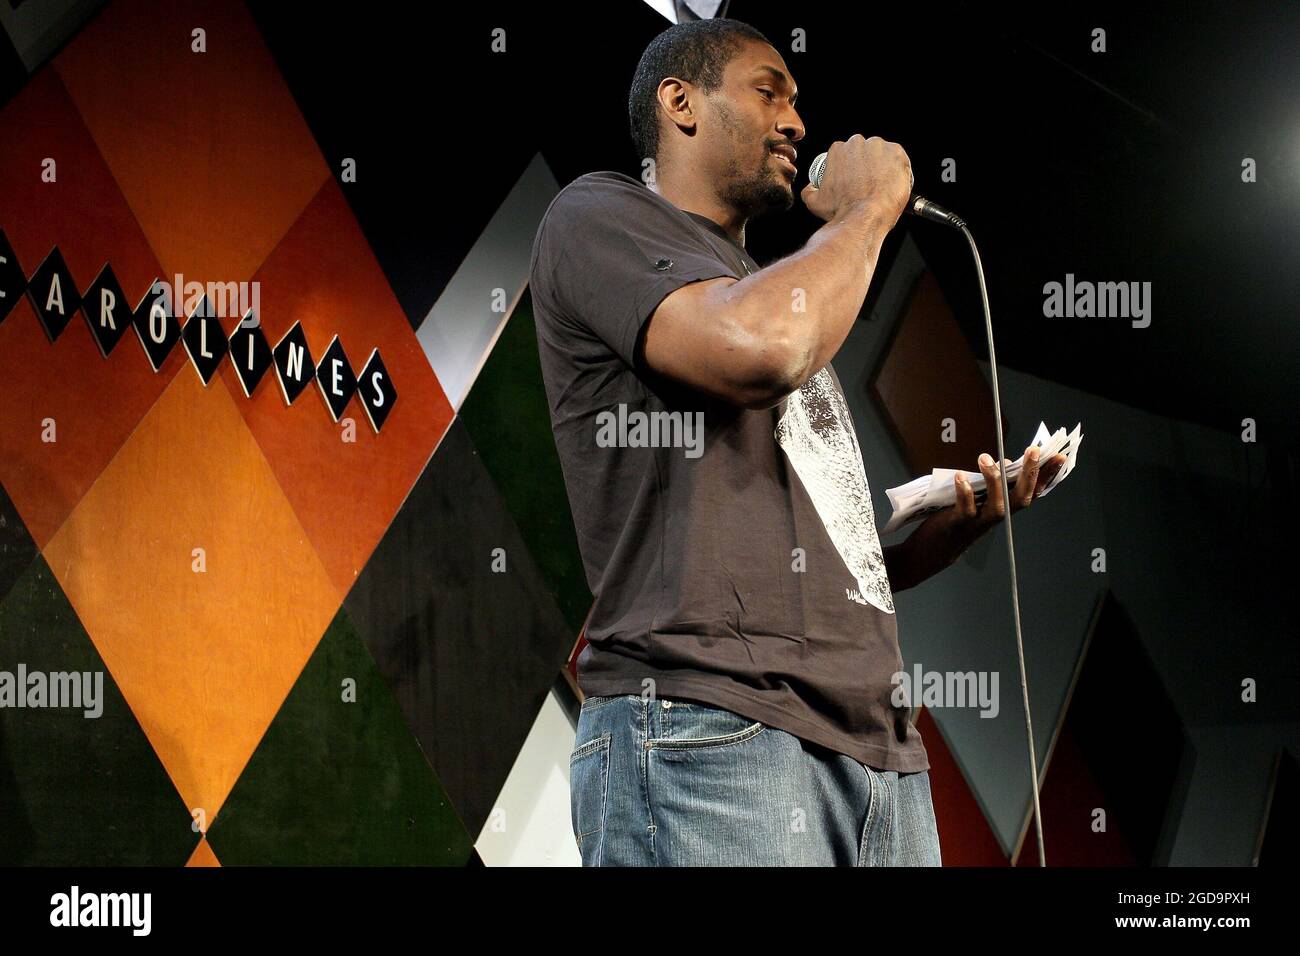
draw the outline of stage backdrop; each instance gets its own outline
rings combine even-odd
[[[41,294],[0,301],[0,671],[104,673],[100,716],[59,708],[0,710],[0,864],[466,863],[575,640],[588,602],[549,429],[529,314],[519,307],[534,228],[557,186],[538,157],[482,193],[482,218],[439,237],[439,293],[426,302],[400,301],[350,204],[349,159],[361,178],[386,174],[360,134],[323,152],[249,11],[240,3],[116,2],[103,7],[46,65],[36,67],[0,114],[0,256]],[[298,325],[312,361],[341,346],[347,363],[326,368],[359,375],[376,350],[393,389],[379,430],[357,393],[334,416],[315,381],[289,404],[272,367],[248,394],[227,357],[205,384],[203,355],[220,337],[172,343],[156,372],[132,327],[102,349],[83,310],[59,329],[38,317],[59,261],[65,309],[85,294],[94,315],[101,281],[132,309],[156,279],[257,284],[260,331],[271,348]],[[242,316],[217,319],[228,337]]]
[[[103,674],[97,716],[69,707],[0,708],[0,864],[445,864],[577,861],[566,803],[576,696],[563,678],[590,602],[546,411],[525,278],[539,219],[560,186],[591,166],[567,129],[541,131],[533,101],[517,92],[557,46],[530,29],[514,30],[517,56],[495,57],[485,10],[480,43],[436,44],[412,68],[383,63],[394,34],[410,27],[385,10],[352,11],[341,33],[276,4],[147,0],[0,5],[0,682],[6,674]],[[1225,810],[1217,782],[1230,770],[1262,792],[1277,750],[1264,732],[1244,740],[1226,717],[1188,727],[1205,694],[1167,663],[1187,654],[1188,627],[1161,624],[1167,582],[1178,580],[1173,558],[1155,567],[1138,548],[1106,584],[1070,549],[1102,539],[1118,554],[1129,534],[1099,537],[1163,518],[1129,503],[1170,494],[1158,462],[1188,458],[1228,489],[1242,487],[1226,439],[1003,369],[1011,442],[1031,434],[1038,415],[1071,426],[1078,419],[1095,441],[1072,481],[1074,507],[1026,515],[1038,559],[1022,565],[1049,859],[1056,863],[1237,862],[1219,835],[1258,826],[1251,801]],[[1033,863],[1029,794],[999,536],[973,549],[943,580],[899,596],[904,662],[965,672],[975,666],[1007,677],[1001,720],[985,721],[972,710],[921,711],[945,864]],[[989,443],[987,405],[961,400],[988,377],[911,241],[897,246],[837,362],[865,454],[878,514],[885,514],[884,489],[930,467],[967,463]],[[130,310],[156,278],[257,290],[256,331],[240,330],[235,347],[259,349],[261,378],[247,382],[217,350],[241,323],[242,310],[209,319],[183,308],[152,358],[136,328],[92,323],[106,297]],[[1126,730],[1100,721],[1108,696],[1099,674],[1122,668],[1160,691],[1122,715],[1162,747],[1137,775],[1107,742]],[[618,37],[587,53],[597,74],[619,77],[663,22],[647,5],[628,0]],[[936,395],[975,423],[961,460],[936,461],[925,439]],[[417,86],[444,75],[493,76],[457,111]],[[298,391],[277,366],[291,345],[304,346],[323,375]],[[1089,808],[1107,806],[1117,820],[1099,841],[1086,829]],[[917,373],[917,341],[942,352],[928,379]],[[388,386],[382,407],[365,403],[379,361]],[[1133,495],[1134,461],[1150,494]]]

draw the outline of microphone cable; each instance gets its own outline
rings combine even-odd
[[[960,230],[968,241],[978,277],[992,377],[999,478],[1003,495],[1004,513],[1003,517],[1010,565],[1011,585],[1017,656],[1022,693],[1030,764],[1032,800],[1040,867],[1046,866],[1037,763],[1033,734],[1018,591],[1018,583],[1012,527],[1010,495],[1003,462],[1008,460],[1005,452],[998,375],[990,308],[982,263],[973,235],[964,221],[953,213],[913,192],[905,208],[911,214]],[[814,159],[809,170],[809,180],[819,189],[829,154],[824,151]]]
[[[1003,462],[1007,460],[1004,447],[1000,395],[991,316],[984,273],[980,256],[972,234],[964,222],[957,220],[959,228],[968,241],[976,269],[981,297],[989,355],[995,411],[995,419],[999,474],[1005,511],[1003,516],[1010,568],[1017,654],[1025,717],[1031,775],[1033,809],[1040,867],[1046,867],[1037,765],[1028,688],[1020,610],[1008,483]]]

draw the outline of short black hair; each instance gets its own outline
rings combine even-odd
[[[755,40],[772,45],[760,31],[740,21],[723,18],[711,18],[683,22],[670,27],[655,37],[643,52],[632,81],[628,102],[630,130],[634,145],[641,158],[657,158],[659,143],[657,88],[665,77],[674,76],[697,85],[709,93],[721,86],[726,66],[739,51],[744,40]]]

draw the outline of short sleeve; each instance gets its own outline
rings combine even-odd
[[[689,282],[725,276],[742,278],[704,238],[698,226],[682,211],[634,179],[613,173],[592,173],[575,180],[556,197],[544,217],[535,240],[530,273],[530,291],[542,317],[595,335],[630,367],[634,365],[634,352],[641,327],[667,295]]]

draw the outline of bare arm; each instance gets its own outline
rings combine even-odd
[[[832,359],[846,338],[867,294],[883,239],[896,222],[911,187],[911,174],[904,152],[895,144],[856,136],[834,144],[821,190],[808,186],[801,195],[810,209],[827,221],[801,250],[741,280],[726,277],[688,284],[665,297],[647,323],[642,344],[644,361],[656,372],[737,405],[752,408],[770,407],[800,386]],[[795,290],[802,290],[803,311],[795,311]]]
[[[888,229],[877,210],[865,203],[850,208],[816,232],[803,249],[741,280],[726,277],[688,284],[665,298],[647,325],[644,342],[644,358],[652,369],[737,405],[759,409],[775,404],[822,368],[842,346],[866,296],[882,242]],[[802,289],[806,311],[795,312],[795,289]]]

